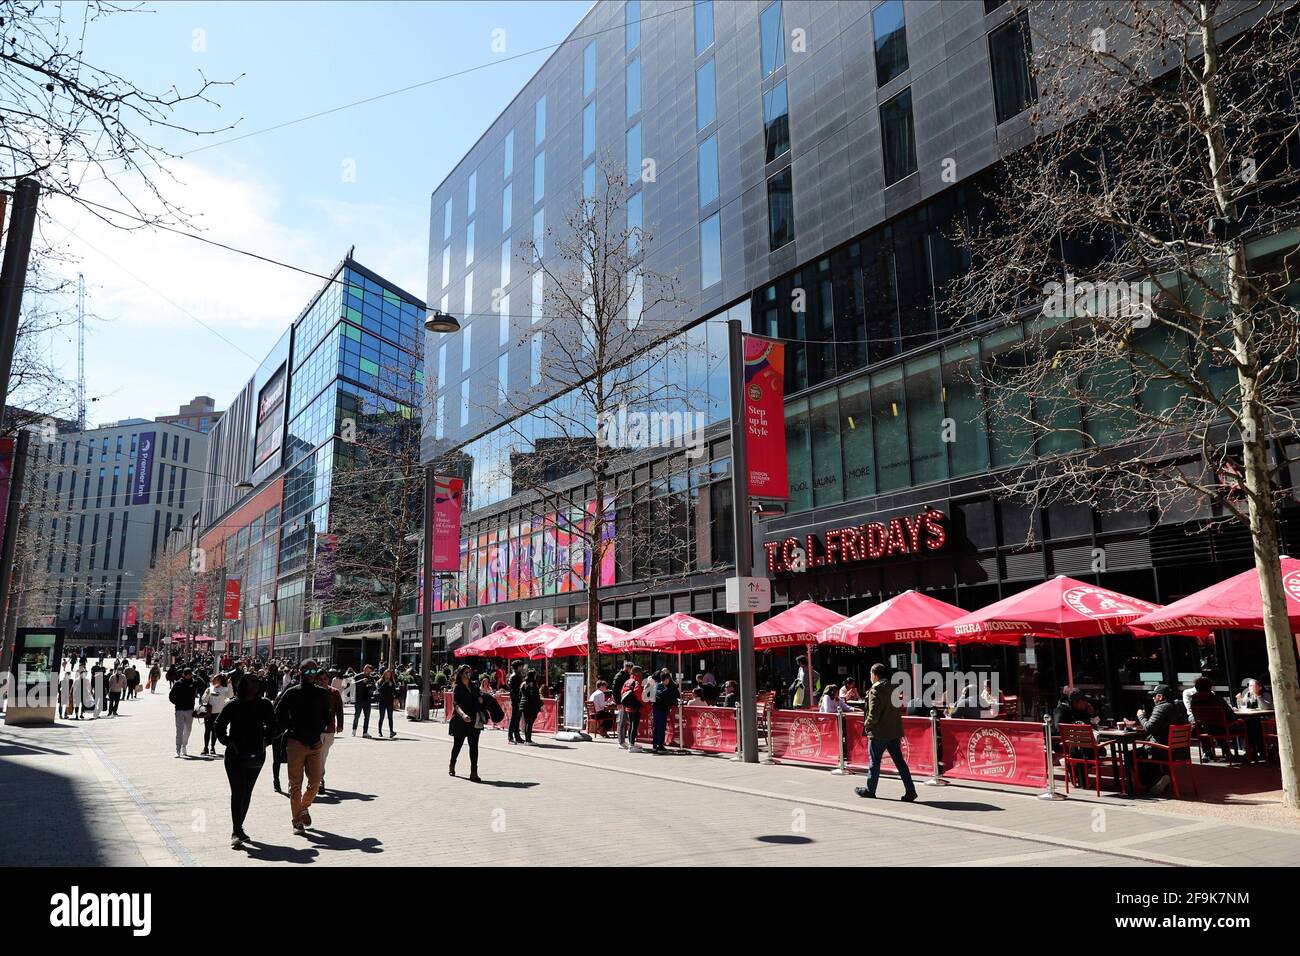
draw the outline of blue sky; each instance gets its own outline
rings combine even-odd
[[[235,129],[199,139],[162,132],[157,140],[178,154],[484,63],[485,69],[291,126],[208,148],[171,163],[158,178],[169,198],[185,207],[204,236],[326,274],[354,243],[357,259],[421,297],[425,294],[429,198],[434,188],[547,58],[549,51],[505,59],[564,39],[590,6],[586,1],[548,3],[161,3],[93,23],[87,34],[87,60],[151,89],[194,88],[201,70],[211,80],[240,79],[210,92],[220,109],[195,103],[176,117],[190,127],[218,128],[239,121]],[[172,235],[112,230],[63,200],[51,199],[52,231],[79,261],[63,271],[85,273],[88,293],[87,389],[90,423],[167,414],[196,394],[210,394],[224,407],[321,282]],[[75,374],[75,342],[64,340],[49,343],[70,378]],[[87,198],[119,206],[123,203],[87,177]],[[493,30],[504,30],[505,52],[492,51]],[[67,21],[81,25],[81,7],[67,4]]]

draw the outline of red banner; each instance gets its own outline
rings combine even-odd
[[[757,336],[745,335],[744,340],[744,393],[749,495],[769,499],[789,499],[789,490],[784,409],[784,343]]]
[[[641,715],[636,741],[640,743],[653,743],[653,707],[647,703],[643,703],[640,713]],[[665,746],[677,746],[677,715],[675,709],[669,716],[665,736]]]
[[[902,755],[913,775],[929,775],[933,773],[934,765],[930,719],[922,717],[903,717],[904,732],[901,742]],[[865,770],[870,766],[869,740],[863,734],[864,717],[860,714],[845,714],[848,743],[848,764],[852,769]],[[892,760],[887,753],[882,759],[881,772],[897,773]]]
[[[127,627],[135,626],[138,621],[138,611],[136,602],[129,602],[125,614],[125,623]]]
[[[461,478],[436,476],[434,480],[433,529],[432,567],[434,571],[455,572],[460,570],[461,509],[463,482]]]
[[[737,713],[733,708],[687,705],[682,708],[682,747],[691,750],[716,753],[737,753],[738,738]]]
[[[558,701],[554,698],[543,698],[542,707],[534,722],[533,729],[535,733],[555,734],[558,729]]]
[[[190,621],[200,621],[204,619],[206,608],[206,586],[200,586],[195,592],[193,596]]]
[[[1037,788],[1042,789],[1047,786],[1044,732],[1042,724],[1029,722],[987,721],[945,718],[939,721],[942,761],[942,775],[949,778]]]
[[[223,618],[227,621],[237,620],[239,616],[241,592],[241,578],[228,578],[225,583],[225,591],[223,603]]]
[[[770,724],[771,755],[774,761],[783,760],[826,765],[838,766],[840,758],[840,735],[836,715],[802,710],[779,710],[772,713]]]

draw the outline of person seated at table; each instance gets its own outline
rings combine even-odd
[[[1212,681],[1209,677],[1201,676],[1194,681],[1191,695],[1184,692],[1183,701],[1190,723],[1195,724],[1195,707],[1212,708],[1222,711],[1224,725],[1231,725],[1235,718],[1226,701],[1212,691]],[[1206,738],[1200,742],[1204,749],[1204,760],[1216,760],[1214,739]]]
[[[1149,717],[1144,709],[1137,712],[1137,721],[1125,720],[1126,725],[1130,727],[1140,726],[1147,734],[1147,739],[1162,744],[1168,744],[1170,727],[1187,725],[1189,721],[1183,704],[1177,692],[1168,685],[1162,684],[1156,687],[1153,696],[1153,707]],[[1160,795],[1170,785],[1170,778],[1157,764],[1142,763],[1137,765],[1139,781],[1150,795]],[[1167,756],[1165,752],[1151,748],[1143,748],[1151,758],[1162,759]],[[1188,760],[1188,752],[1184,750],[1172,755],[1175,760]]]
[[[1273,706],[1271,694],[1258,679],[1248,678],[1243,683],[1244,690],[1237,695],[1238,704],[1243,709],[1271,710]]]
[[[706,694],[701,686],[697,686],[691,690],[691,698],[687,701],[686,706],[709,706],[709,702],[706,698]]]
[[[999,716],[1004,709],[1005,695],[1000,689],[994,694],[991,680],[985,680],[981,689],[979,698],[984,717],[991,718]]]
[[[716,683],[708,683],[705,673],[700,673],[697,677],[695,683],[695,690],[698,690],[706,704],[712,704],[716,702],[721,695],[720,690]]]
[[[981,715],[981,709],[978,695],[972,683],[966,683],[957,696],[957,700],[950,709],[950,716],[957,719],[979,719]]]
[[[734,680],[726,681],[722,695],[718,698],[718,706],[733,708],[737,706],[739,702],[738,683]]]
[[[820,713],[830,714],[842,712],[848,709],[846,704],[839,698],[837,686],[832,684],[827,686],[820,700],[819,709]]]
[[[1058,703],[1053,715],[1053,731],[1058,736],[1060,724],[1092,724],[1097,716],[1095,709],[1084,691],[1076,688],[1068,690],[1067,696]]]
[[[589,697],[592,707],[592,715],[602,736],[608,737],[613,727],[614,719],[614,702],[608,691],[608,683],[604,680],[598,680],[596,689]]]
[[[860,692],[855,678],[851,677],[847,677],[843,686],[839,689],[838,696],[841,701],[850,706],[856,703],[861,704],[864,699]]]

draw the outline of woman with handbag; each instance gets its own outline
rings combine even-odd
[[[470,665],[461,665],[456,672],[453,696],[453,710],[449,722],[449,731],[454,741],[449,764],[449,776],[456,776],[456,764],[460,752],[467,739],[469,743],[470,767],[470,782],[481,782],[477,773],[479,737],[485,724],[486,711],[481,690],[472,684]]]
[[[243,828],[255,783],[264,763],[266,745],[274,731],[275,717],[271,702],[262,696],[260,683],[256,675],[246,674],[239,680],[237,696],[222,706],[215,723],[215,732],[218,740],[226,746],[224,763],[231,791],[232,849],[239,849],[249,838]]]
[[[202,755],[216,755],[217,738],[215,733],[216,721],[224,707],[233,695],[225,674],[217,674],[202,695],[200,709],[204,722],[204,743]]]

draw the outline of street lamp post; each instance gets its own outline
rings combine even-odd
[[[753,573],[753,516],[750,505],[748,468],[746,450],[747,432],[744,387],[743,331],[739,320],[728,320],[731,423],[732,483],[736,576],[747,576]],[[738,669],[740,696],[740,730],[741,760],[755,764],[758,760],[756,704],[756,666],[754,642],[754,613],[742,608],[736,614],[738,641]]]

